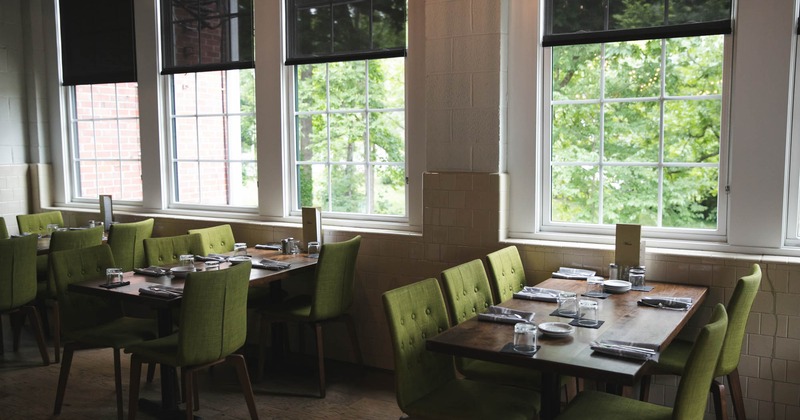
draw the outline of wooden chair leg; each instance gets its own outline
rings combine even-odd
[[[9,320],[12,332],[12,347],[14,352],[19,351],[19,346],[20,340],[23,321],[21,318],[21,309],[13,311],[9,314]]]
[[[64,398],[65,391],[69,374],[74,351],[75,347],[73,343],[68,343],[64,348],[64,357],[62,362],[61,360],[61,365],[54,410],[54,415],[60,414]]]
[[[194,416],[193,414],[194,400],[194,387],[193,370],[188,368],[182,368],[182,381],[184,385],[184,392],[186,419],[189,420],[193,420]]]
[[[115,386],[116,401],[117,405],[117,414],[118,420],[123,420],[123,404],[122,387],[121,370],[120,349],[116,348],[113,349],[114,355]]]
[[[713,396],[714,405],[716,418],[718,420],[728,420],[727,411],[727,404],[725,396],[725,388],[723,384],[715,380],[711,383],[711,388],[710,390]]]
[[[137,414],[138,406],[138,399],[141,375],[141,360],[136,355],[132,355],[131,358],[129,389],[129,405],[128,420],[134,420]]]
[[[61,349],[60,336],[60,318],[58,302],[54,300],[52,305],[53,311],[53,341],[55,353],[55,363],[60,363],[60,353]]]
[[[237,372],[237,374],[250,414],[251,420],[257,420],[258,416],[254,400],[254,397],[249,377],[245,360],[243,356],[239,354],[233,354],[226,357],[226,362],[233,364]]]
[[[44,336],[40,320],[38,311],[34,305],[27,305],[21,309],[26,312],[30,322],[33,327],[40,353],[44,366],[49,365],[49,356],[44,339]]]
[[[319,394],[320,398],[325,398],[326,389],[325,378],[324,358],[322,324],[320,323],[314,323],[315,334],[316,338],[317,358],[318,369],[319,375]]]
[[[649,394],[651,381],[651,375],[646,375],[642,377],[640,385],[640,392],[639,401],[647,402],[649,398]]]
[[[738,373],[738,368],[736,368],[727,376],[731,397],[733,403],[734,411],[737,420],[746,420],[745,408],[743,399],[741,383]]]

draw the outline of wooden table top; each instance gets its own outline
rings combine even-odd
[[[139,274],[132,272],[125,272],[123,281],[130,281],[130,285],[109,289],[98,286],[105,283],[105,279],[92,280],[68,285],[70,291],[106,297],[113,297],[129,301],[134,301],[147,304],[154,307],[167,307],[179,305],[180,298],[168,299],[142,295],[138,294],[141,287],[156,286],[162,286],[183,287],[185,279],[168,275],[156,277]],[[249,248],[248,253],[252,258],[254,262],[266,258],[291,264],[288,269],[278,271],[256,268],[252,269],[250,275],[250,287],[261,286],[284,279],[303,270],[313,269],[317,262],[318,258],[308,258],[306,254],[286,255],[281,254],[280,251]],[[220,268],[226,268],[231,263],[220,263]],[[201,261],[194,264],[199,268],[204,267]]]
[[[548,373],[574,376],[633,386],[645,373],[648,363],[594,353],[589,346],[592,341],[609,339],[658,344],[661,350],[672,341],[700,306],[707,294],[707,288],[703,287],[666,283],[648,282],[647,286],[656,286],[651,292],[630,291],[623,294],[615,294],[605,299],[595,299],[599,302],[598,318],[605,323],[598,329],[577,327],[572,334],[563,338],[551,338],[540,334],[539,339],[540,350],[532,357],[500,352],[504,345],[512,341],[514,325],[480,321],[475,317],[449,329],[426,341],[426,348],[431,351],[532,368]],[[572,319],[549,315],[556,309],[557,303],[514,299],[501,303],[504,307],[535,312],[534,322],[539,324],[546,322],[568,322]],[[638,306],[637,301],[644,297],[664,296],[691,297],[694,303],[689,311],[680,311]],[[580,298],[586,287],[586,281],[550,278],[536,287],[577,292]]]

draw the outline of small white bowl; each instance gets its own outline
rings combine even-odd
[[[184,266],[178,266],[170,269],[170,271],[175,277],[180,278],[185,278],[189,273],[197,271],[196,270],[195,266],[190,267]]]

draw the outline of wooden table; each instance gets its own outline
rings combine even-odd
[[[675,284],[648,282],[654,289],[649,292],[630,291],[626,293],[613,295],[606,299],[596,299],[599,303],[598,318],[605,323],[598,329],[575,327],[574,333],[565,338],[550,338],[540,335],[539,341],[540,349],[534,356],[529,357],[499,352],[513,338],[513,325],[479,321],[475,317],[426,340],[426,348],[431,351],[535,369],[542,372],[542,419],[554,418],[560,411],[560,375],[574,376],[623,385],[634,385],[647,371],[651,363],[596,354],[589,347],[592,341],[609,339],[658,344],[660,351],[671,342],[697,310],[707,295],[707,288]],[[515,299],[501,303],[504,307],[535,312],[534,321],[538,324],[546,322],[569,322],[569,319],[549,315],[556,309],[556,303]],[[692,297],[694,304],[688,311],[680,311],[637,306],[637,301],[645,296],[669,296]],[[586,281],[558,279],[551,278],[536,286],[540,287],[582,293],[586,290]]]
[[[157,311],[159,336],[163,337],[173,333],[173,323],[172,310],[180,306],[181,297],[167,299],[139,294],[139,288],[158,285],[164,286],[183,287],[185,279],[175,278],[171,276],[152,277],[131,272],[126,272],[123,281],[130,281],[130,285],[109,289],[98,286],[105,283],[104,279],[93,280],[69,285],[69,291],[74,292],[88,294],[108,299],[117,299],[138,304],[144,304],[151,307]],[[254,262],[263,258],[267,258],[291,264],[289,269],[277,271],[255,268],[250,271],[250,287],[269,285],[273,296],[280,296],[280,284],[282,280],[306,270],[313,270],[319,259],[309,258],[305,254],[289,255],[281,255],[280,251],[268,250],[258,250],[250,247],[248,254],[252,256]],[[162,402],[159,412],[167,413],[166,417],[178,413],[175,377],[176,371],[174,367],[168,366],[162,364],[160,368]],[[229,263],[220,263],[221,270],[228,267]],[[199,268],[203,267],[203,263],[198,262],[194,264]],[[141,407],[146,410],[150,407]]]

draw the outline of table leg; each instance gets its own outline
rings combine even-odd
[[[542,398],[540,418],[544,420],[552,419],[560,414],[560,407],[561,403],[560,380],[559,374],[551,372],[542,372],[541,381]]]
[[[160,367],[161,395],[162,398],[160,408],[157,403],[144,399],[139,399],[139,407],[141,411],[154,415],[160,419],[175,418],[182,418],[185,416],[178,408],[176,373],[176,368],[161,363]],[[173,325],[172,308],[159,308],[157,318],[158,331],[159,337],[164,337],[173,333]]]

